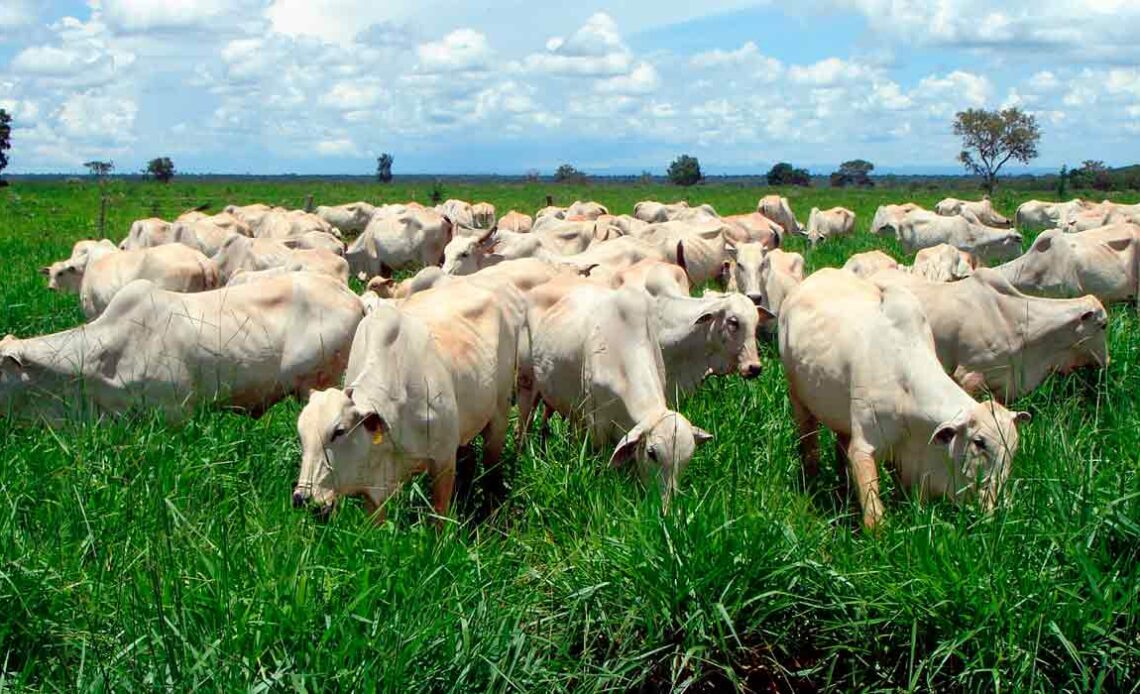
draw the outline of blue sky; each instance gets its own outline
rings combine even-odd
[[[1116,166],[1140,161],[1140,4],[1132,0],[823,0],[778,3],[729,0],[538,4],[528,0],[485,0],[479,4],[420,0],[103,0],[54,2],[4,0],[0,7],[0,105],[16,117],[10,172],[78,171],[89,158],[113,159],[120,171],[134,171],[153,156],[171,156],[183,171],[247,173],[368,173],[380,151],[393,152],[396,173],[520,173],[532,168],[549,173],[562,161],[596,173],[661,172],[678,153],[694,153],[708,173],[761,171],[784,159],[824,172],[846,158],[867,158],[884,170],[951,171],[958,148],[948,126],[956,110],[1017,104],[1038,116],[1044,132],[1038,170],[1098,158]]]

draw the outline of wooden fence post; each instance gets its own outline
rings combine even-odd
[[[313,194],[306,195],[304,206],[304,211],[312,213],[313,209]]]
[[[553,206],[553,196],[547,193],[546,198],[546,206],[551,207],[549,206]]]

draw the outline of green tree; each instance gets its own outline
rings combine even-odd
[[[1037,157],[1041,131],[1034,116],[1015,107],[1002,110],[971,109],[957,113],[953,126],[953,132],[962,138],[963,148],[957,158],[967,170],[982,178],[982,184],[987,193],[992,194],[1000,171],[1005,164],[1012,159],[1025,164]]]
[[[146,174],[163,183],[169,183],[173,178],[175,174],[175,168],[172,160],[168,157],[161,157],[150,160],[146,168]]]
[[[11,147],[10,141],[11,131],[11,115],[5,110],[0,108],[0,175],[8,164],[8,157],[6,153]]]
[[[554,181],[558,183],[562,183],[583,184],[587,182],[587,177],[585,173],[580,171],[570,164],[563,164],[559,166],[554,175]]]
[[[843,162],[837,170],[830,175],[830,186],[835,187],[855,186],[866,187],[874,187],[874,182],[869,175],[875,166],[869,161],[859,159]]]
[[[114,169],[114,165],[112,161],[103,161],[93,160],[82,164],[87,168],[90,175],[99,179],[105,179]]]
[[[1063,201],[1067,197],[1068,191],[1068,184],[1070,174],[1068,170],[1067,165],[1063,165],[1060,170],[1057,183],[1057,191],[1058,199]]]
[[[809,172],[805,169],[793,167],[790,163],[784,162],[780,162],[773,166],[767,174],[767,180],[768,184],[773,186],[784,185],[811,186],[811,177]]]
[[[682,186],[691,186],[701,181],[703,177],[698,159],[687,154],[683,154],[672,162],[667,171],[667,175],[671,183]]]
[[[393,180],[392,167],[394,160],[393,156],[389,153],[382,153],[377,160],[377,173],[376,171],[377,180],[381,183],[389,183]]]

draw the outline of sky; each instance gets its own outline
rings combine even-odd
[[[581,2],[388,0],[0,0],[0,106],[14,116],[9,173],[79,172],[88,159],[114,160],[118,172],[138,171],[151,157],[170,156],[180,171],[228,173],[369,174],[382,151],[395,155],[394,173],[549,173],[563,162],[592,173],[660,173],[682,152],[698,156],[706,173],[763,173],[775,161],[789,161],[824,174],[844,159],[867,158],[882,171],[953,172],[960,145],[950,130],[954,113],[965,108],[1018,106],[1036,115],[1044,132],[1035,169],[1052,170],[1090,158],[1121,166],[1140,161],[1140,4],[1130,0],[804,0],[792,3],[733,0],[625,0],[620,3]]]

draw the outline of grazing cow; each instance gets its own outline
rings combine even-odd
[[[881,287],[846,272],[826,268],[811,275],[785,303],[779,318],[780,355],[786,369],[793,412],[799,429],[805,476],[818,474],[818,423],[834,431],[845,454],[856,485],[865,528],[875,528],[883,517],[876,460],[892,464],[904,485],[918,487],[924,495],[946,496],[954,500],[970,493],[977,493],[985,510],[993,509],[1018,446],[1016,423],[1030,419],[1027,413],[1011,412],[995,401],[978,403],[945,373],[936,355],[934,338],[920,302],[904,287]]]
[[[629,215],[623,214],[624,215],[611,216],[599,218],[599,222],[604,219],[610,227],[618,229],[623,235],[634,235],[641,230],[648,226],[648,223]]]
[[[982,260],[1007,260],[1017,256],[1021,250],[1022,236],[1014,230],[998,229],[972,223],[962,216],[946,217],[925,211],[911,211],[896,228],[898,239],[908,253],[945,243],[973,254]]]
[[[52,291],[60,291],[78,293],[88,264],[92,258],[118,251],[118,247],[109,239],[96,240],[83,240],[76,242],[73,246],[71,256],[66,260],[54,262],[49,266],[40,268],[40,273],[48,278],[48,289]]]
[[[303,249],[320,249],[339,256],[344,256],[346,252],[346,246],[340,239],[328,233],[316,230],[283,239],[290,246]]]
[[[879,271],[887,269],[898,269],[901,265],[893,258],[880,250],[873,250],[852,255],[846,262],[842,269],[864,279],[869,278]]]
[[[729,267],[728,291],[742,293],[756,305],[772,315],[778,315],[785,298],[804,280],[804,257],[798,253],[784,251],[780,249],[767,250],[759,244],[744,244],[735,247],[730,253],[733,258]]]
[[[749,213],[738,215],[731,215],[723,218],[727,228],[726,235],[729,240],[736,244],[759,243],[770,249],[779,247],[782,242],[781,234],[785,233],[781,226],[759,213]]]
[[[1023,256],[995,268],[1020,291],[1032,294],[1057,297],[1077,297],[1090,293],[1106,304],[1137,299],[1140,274],[1140,227],[1132,224],[1120,224],[1068,235],[1057,229],[1044,232],[1037,237],[1029,250]]]
[[[223,214],[215,217],[206,216],[189,221],[177,221],[172,224],[172,241],[195,249],[210,257],[214,256],[225,244],[228,239],[233,236],[249,236],[234,229],[243,228],[248,230],[248,226],[231,215]],[[232,225],[225,223],[231,220],[237,224]],[[219,216],[224,219],[218,220]]]
[[[449,276],[438,266],[427,266],[416,273],[413,277],[403,280],[398,283],[392,279],[378,276],[370,279],[366,286],[366,290],[375,293],[379,298],[399,300],[405,299],[414,294],[434,287],[447,280]]]
[[[1050,373],[1065,373],[1086,366],[1105,367],[1108,362],[1106,327],[1108,319],[1104,306],[1092,295],[1073,299],[1052,299],[1027,296],[1016,289],[996,270],[981,267],[972,276],[955,283],[930,282],[898,271],[878,273],[871,281],[880,286],[895,285],[904,287],[918,298],[933,332],[937,357],[947,372],[970,394],[987,389],[1004,403],[1033,391]]]
[[[1060,228],[1066,220],[1078,211],[1090,209],[1094,204],[1080,199],[1074,199],[1066,202],[1048,202],[1036,200],[1031,200],[1021,204],[1018,208],[1016,214],[1017,227],[1021,229],[1034,228],[1039,229]]]
[[[652,472],[660,481],[662,498],[666,508],[680,475],[698,445],[710,439],[711,435],[692,425],[683,415],[669,409],[666,394],[666,372],[657,336],[654,300],[645,292],[629,287],[615,290],[583,280],[570,291],[551,282],[531,292],[529,318],[531,340],[520,348],[519,401],[520,439],[524,434],[537,399],[588,432],[591,443],[597,448],[617,444],[610,458],[613,466],[632,460],[644,477]]]
[[[676,221],[650,225],[638,234],[636,238],[655,246],[662,255],[662,259],[677,264],[685,269],[693,285],[699,285],[720,275],[728,256],[724,223],[698,224]]]
[[[455,227],[476,228],[474,211],[472,205],[466,201],[455,199],[449,199],[435,208],[438,213],[451,220]]]
[[[567,215],[567,208],[551,205],[538,209],[533,217],[536,224],[541,220],[545,218],[550,217],[557,219],[564,219]]]
[[[531,231],[534,221],[530,216],[516,211],[512,209],[500,218],[495,226],[498,230],[522,233]]]
[[[234,216],[246,223],[250,227],[252,234],[257,234],[264,219],[272,213],[287,211],[280,207],[273,207],[263,204],[253,204],[244,206],[230,205],[226,206],[223,211]]]
[[[123,250],[131,250],[156,247],[162,245],[173,243],[171,223],[158,218],[146,218],[132,223],[127,237],[120,242],[119,248]]]
[[[473,221],[473,226],[480,229],[491,229],[495,227],[496,223],[496,211],[493,204],[486,202],[479,202],[472,205]]]
[[[167,244],[157,247],[107,253],[96,256],[90,255],[80,287],[80,302],[85,315],[89,320],[100,315],[118,292],[132,281],[139,279],[151,280],[158,288],[178,292],[199,292],[219,287],[218,270],[210,260],[197,250],[178,244]]]
[[[604,215],[609,215],[609,211],[605,206],[593,201],[575,201],[566,209],[565,218],[578,217],[593,221]]]
[[[508,432],[511,398],[515,381],[519,336],[527,307],[521,293],[508,283],[492,286],[469,280],[456,280],[414,295],[398,307],[381,302],[361,323],[353,343],[343,391],[335,389],[314,393],[297,421],[302,453],[300,475],[292,497],[295,507],[312,503],[327,513],[340,496],[363,496],[367,511],[382,522],[384,504],[411,475],[425,471],[431,476],[433,508],[441,517],[448,512],[456,476],[456,450],[483,433],[485,480],[496,481],[494,492],[503,492],[498,460]]]
[[[1083,209],[1071,210],[1062,221],[1061,228],[1067,233],[1075,233],[1117,224],[1127,223],[1140,224],[1140,205],[1122,205],[1106,200],[1099,204]]]
[[[317,215],[299,210],[286,210],[276,209],[261,217],[258,225],[252,228],[254,237],[284,240],[302,237],[315,232],[333,236],[337,239],[341,239],[341,232]]]
[[[914,275],[933,282],[953,282],[969,276],[979,267],[978,260],[970,253],[958,249],[948,244],[941,244],[918,251],[910,271]]]
[[[614,269],[604,264],[600,264],[589,268],[589,277],[606,283],[615,289],[627,286],[642,289],[654,296],[668,295],[679,296],[689,296],[691,289],[690,281],[684,270],[677,265],[653,258],[644,258],[627,266]],[[605,246],[596,247],[601,251]]]
[[[98,413],[120,413],[135,409],[160,408],[171,421],[187,417],[198,403],[215,401],[258,413],[290,393],[306,394],[307,390],[337,383],[346,363],[352,337],[363,314],[359,299],[343,285],[323,276],[296,273],[245,287],[189,294],[166,291],[143,279],[123,287],[99,318],[78,328],[21,341],[10,336],[0,342],[0,413],[29,418],[63,419],[74,408],[94,409]]]
[[[911,212],[923,209],[915,203],[904,203],[900,205],[891,204],[878,206],[869,231],[874,234],[888,233],[896,236],[898,228],[907,214]]]
[[[227,239],[212,259],[217,268],[221,282],[226,283],[240,271],[256,271],[287,266],[293,251],[291,246],[281,241],[262,238],[249,238],[234,235]]]
[[[345,253],[353,273],[367,277],[379,275],[390,276],[393,270],[415,268],[440,264],[444,249],[453,236],[453,221],[433,210],[409,208],[402,213],[374,218],[362,234],[353,241]]]
[[[765,217],[780,225],[786,234],[802,233],[803,228],[796,220],[786,197],[782,197],[778,195],[767,195],[759,200],[756,211]]]
[[[315,211],[316,216],[332,227],[337,229],[346,234],[359,234],[363,232],[377,210],[375,206],[362,201],[333,206],[318,206]]]
[[[969,201],[952,198],[946,198],[935,205],[935,213],[944,216],[962,216],[972,223],[997,228],[1012,228],[1013,224],[1010,219],[1005,217],[995,210],[991,202],[988,198],[978,201]]]
[[[841,207],[834,207],[825,211],[813,206],[810,212],[807,229],[807,237],[813,245],[832,236],[849,235],[854,233],[855,213],[848,209]]]

